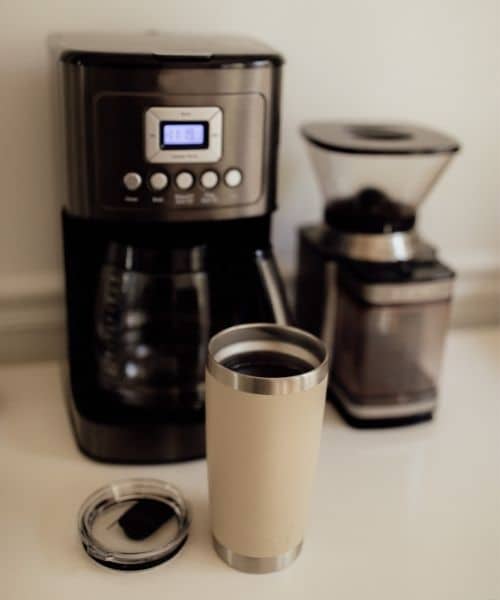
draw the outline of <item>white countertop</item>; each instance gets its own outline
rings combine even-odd
[[[312,505],[311,521],[301,557],[287,570],[269,575],[246,575],[230,569],[212,552],[207,514],[206,462],[150,467],[122,467],[97,464],[82,456],[74,444],[63,400],[59,365],[55,363],[0,366],[0,536],[2,549],[0,564],[0,597],[5,600],[181,598],[254,599],[296,598],[358,600],[500,600],[500,329],[454,331],[450,334],[441,386],[440,409],[433,422],[407,428],[377,431],[359,431],[344,425],[331,406],[327,407],[318,475]],[[171,561],[148,571],[127,573],[111,571],[94,563],[83,551],[76,532],[76,514],[83,499],[96,488],[112,480],[134,476],[150,476],[166,479],[178,485],[193,505],[192,533],[183,551]]]

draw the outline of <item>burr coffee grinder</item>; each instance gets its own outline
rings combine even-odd
[[[431,418],[436,406],[437,387],[444,342],[447,331],[454,272],[438,260],[436,249],[418,236],[415,227],[417,209],[459,148],[457,141],[434,130],[407,124],[361,124],[327,121],[306,124],[302,130],[325,202],[325,224],[301,227],[299,246],[299,270],[297,282],[297,319],[300,326],[321,337],[331,351],[330,396],[348,423],[359,427],[408,424]]]

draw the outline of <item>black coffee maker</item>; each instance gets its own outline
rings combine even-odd
[[[70,382],[69,407],[80,450],[98,460],[122,462],[156,462],[184,460],[204,456],[204,371],[207,343],[210,335],[227,326],[252,321],[285,323],[290,318],[270,242],[271,213],[275,209],[281,56],[263,44],[239,38],[161,35],[95,37],[82,35],[55,38],[62,81],[68,180],[67,202],[62,214],[65,263]]]
[[[416,232],[417,209],[459,148],[455,139],[432,129],[407,123],[359,123],[323,121],[304,124],[302,131],[325,202],[325,224],[301,227],[299,242],[299,272],[297,282],[297,318],[300,326],[322,337],[330,350],[331,368],[329,383],[330,396],[350,425],[362,427],[373,427],[409,424],[432,418],[437,404],[437,393],[441,361],[447,331],[454,272],[439,260],[436,248],[422,239]]]

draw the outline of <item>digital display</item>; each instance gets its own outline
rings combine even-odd
[[[174,121],[168,122],[162,121],[160,124],[160,145],[162,149],[202,149],[208,147],[208,121],[196,122],[186,122]]]

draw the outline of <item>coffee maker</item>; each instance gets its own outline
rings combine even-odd
[[[431,129],[404,123],[377,124],[327,121],[306,124],[302,128],[314,170],[325,200],[325,224],[302,227],[299,234],[299,266],[296,292],[298,325],[323,338],[331,352],[330,397],[349,424],[361,427],[371,427],[407,424],[430,419],[435,411],[440,365],[447,328],[454,272],[438,259],[436,249],[420,238],[415,229],[416,210],[460,146],[454,139]]]
[[[264,44],[238,37],[152,34],[148,35],[58,36],[52,41],[57,53],[61,80],[67,179],[67,196],[62,218],[64,248],[70,390],[68,404],[79,449],[94,459],[116,462],[157,462],[187,460],[205,455],[204,423],[204,372],[208,338],[226,326],[253,321],[287,323],[290,317],[270,241],[271,216],[276,207],[276,175],[279,123],[281,56]]]

